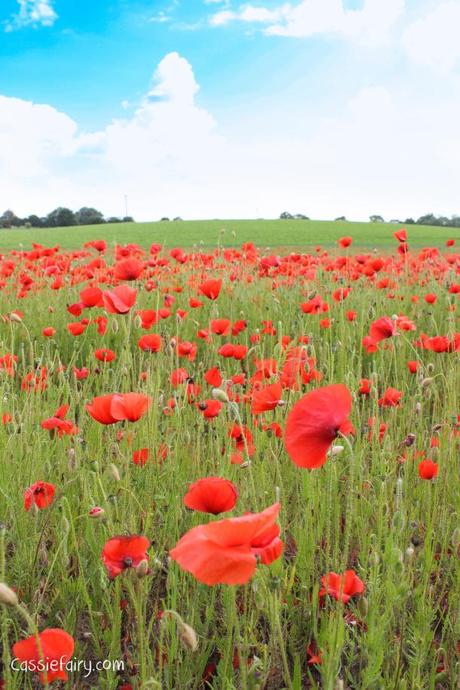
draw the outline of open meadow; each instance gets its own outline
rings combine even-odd
[[[0,251],[22,248],[31,249],[33,241],[50,247],[58,244],[65,249],[75,249],[97,236],[103,236],[110,248],[117,244],[137,243],[146,250],[153,243],[160,243],[165,247],[172,248],[176,246],[190,248],[195,245],[204,247],[229,246],[237,247],[246,242],[252,242],[259,247],[298,247],[304,251],[308,246],[311,250],[317,245],[333,247],[341,236],[349,235],[353,237],[355,247],[384,249],[392,247],[392,234],[402,226],[388,223],[378,223],[302,220],[277,220],[224,220],[170,221],[143,223],[127,223],[105,224],[99,227],[93,225],[43,229],[39,228],[0,230]],[[411,243],[413,247],[433,246],[439,248],[443,247],[447,238],[460,239],[460,229],[428,226],[411,226]]]
[[[459,678],[460,402],[458,298],[460,291],[459,230],[399,226],[299,221],[183,222],[0,232],[0,293],[0,689],[23,690],[40,687],[121,690],[303,690],[449,690]]]

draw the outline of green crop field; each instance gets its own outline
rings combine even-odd
[[[207,221],[189,221],[138,223],[129,223],[42,229],[12,229],[0,231],[0,250],[30,248],[33,242],[49,245],[59,244],[64,249],[77,248],[90,239],[102,237],[110,244],[121,243],[136,243],[146,248],[154,241],[168,247],[180,246],[191,247],[200,243],[207,247],[219,244],[223,246],[236,246],[252,240],[257,246],[286,247],[317,245],[331,246],[343,235],[353,236],[354,245],[369,249],[376,248],[381,249],[394,244],[392,233],[402,226],[394,224],[378,224],[349,222],[290,220],[211,220]],[[448,238],[460,239],[460,229],[425,226],[407,226],[411,246],[422,247],[427,245],[442,247]]]

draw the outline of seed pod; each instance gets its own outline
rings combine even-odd
[[[111,474],[115,481],[119,482],[121,478],[120,475],[118,468],[112,463],[109,465],[109,469]]]
[[[117,320],[115,319],[114,318],[111,322],[111,329],[113,334],[117,334],[119,330],[119,324]]]
[[[18,598],[15,592],[9,587],[4,583],[0,583],[0,603],[9,606],[17,606],[19,602],[18,603]]]

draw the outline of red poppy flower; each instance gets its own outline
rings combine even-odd
[[[100,361],[105,362],[109,362],[113,361],[116,357],[116,354],[112,350],[103,348],[104,349],[99,349],[94,352],[95,357]]]
[[[130,281],[135,280],[139,277],[142,272],[144,268],[144,264],[137,259],[132,257],[117,262],[114,266],[114,275],[117,280],[125,280]]]
[[[401,229],[399,230],[394,232],[393,235],[399,242],[407,242],[407,233],[405,229]]]
[[[41,481],[37,481],[25,490],[24,495],[24,507],[26,511],[29,511],[33,504],[39,509],[43,509],[51,505],[53,501],[55,493],[55,485]]]
[[[103,306],[102,299],[102,291],[99,287],[95,286],[96,287],[88,287],[80,292],[80,300],[83,305],[88,308],[99,306]]]
[[[255,573],[258,557],[261,562],[268,565],[281,556],[283,545],[279,537],[279,527],[275,524],[281,505],[276,503],[260,513],[249,513],[241,517],[226,519],[193,528],[183,536],[170,552],[170,556],[185,570],[193,574],[196,579],[208,585],[223,584],[235,585],[247,583]]]
[[[236,486],[229,480],[219,477],[206,477],[195,482],[190,486],[183,500],[185,506],[193,510],[200,512],[209,513],[215,515],[232,510],[236,503],[238,496],[238,492]]]
[[[251,411],[254,415],[275,409],[279,405],[283,403],[282,398],[282,387],[280,383],[276,383],[264,387],[254,393],[252,397],[251,407]]]
[[[411,360],[407,362],[407,366],[410,372],[410,373],[415,374],[417,371],[419,367],[420,363],[416,360]]]
[[[80,369],[74,366],[73,371],[75,376],[77,380],[82,380],[86,379],[89,375],[89,371],[87,367],[83,367]]]
[[[369,379],[361,379],[360,386],[357,392],[361,395],[368,395],[370,394],[370,390],[371,382]]]
[[[434,304],[437,300],[437,296],[433,293],[429,293],[424,296],[424,299],[427,304]]]
[[[369,354],[373,352],[378,352],[379,347],[378,345],[373,338],[372,339],[370,335],[365,335],[361,342],[362,345],[366,352]]]
[[[118,419],[114,417],[111,410],[112,402],[116,394],[109,394],[101,396],[95,397],[92,402],[86,405],[85,408],[93,418],[101,424],[108,425],[116,423]]]
[[[15,643],[12,648],[13,656],[21,662],[27,662],[27,665],[30,669],[35,668],[39,672],[41,684],[51,683],[55,680],[61,680],[66,681],[68,677],[65,670],[67,662],[71,659],[74,649],[74,640],[71,635],[59,628],[48,628],[39,633],[39,637],[41,654],[38,647],[36,636],[34,635]],[[43,665],[45,670],[40,670]]]
[[[213,300],[217,299],[219,295],[222,285],[222,279],[211,279],[202,283],[199,287],[199,292],[208,298],[208,299]]]
[[[390,387],[385,390],[385,391],[382,397],[378,401],[378,406],[389,407],[398,407],[403,393],[394,388]]]
[[[361,594],[365,591],[365,585],[356,574],[353,570],[348,570],[342,575],[331,572],[321,578],[322,588],[319,592],[320,597],[327,595],[334,597],[337,601],[341,600],[345,605],[351,597]]]
[[[144,466],[146,463],[149,457],[150,452],[148,448],[142,448],[142,449],[134,451],[133,452],[133,460],[134,464]]]
[[[210,323],[211,332],[217,335],[225,336],[229,334],[231,326],[231,323],[229,319],[213,319]]]
[[[345,385],[337,384],[314,390],[302,397],[294,406],[289,413],[286,424],[284,439],[286,451],[297,466],[311,469],[320,467],[325,463],[327,451],[339,432],[349,433],[352,427],[349,418],[352,402],[351,394]]]
[[[346,248],[352,244],[352,237],[348,236],[344,236],[338,240],[338,244],[343,248]]]
[[[222,377],[219,371],[218,367],[213,367],[207,371],[204,375],[205,380],[209,385],[217,388],[221,386],[222,381]]]
[[[394,320],[388,317],[381,317],[372,323],[370,327],[369,334],[372,339],[376,342],[392,337],[396,334],[396,324]]]
[[[102,253],[106,251],[107,245],[105,240],[94,240],[86,242],[83,246],[86,248],[89,247],[95,248],[98,252]]]
[[[161,339],[160,335],[156,334],[148,334],[141,337],[138,342],[138,347],[145,352],[159,352],[161,348]]]
[[[137,290],[126,285],[121,285],[110,290],[103,292],[102,296],[104,307],[108,313],[113,313],[124,314],[129,312],[133,305],[135,304],[137,294]]]
[[[43,336],[48,337],[52,337],[55,335],[56,331],[53,327],[45,327],[42,331]]]
[[[212,419],[217,417],[220,413],[223,406],[222,402],[218,400],[212,399],[208,399],[204,401],[197,404],[198,409],[202,412],[203,416],[207,419]]]
[[[148,560],[147,550],[150,546],[150,542],[146,537],[137,535],[131,536],[117,536],[108,540],[104,546],[102,553],[102,559],[110,579],[113,579],[126,569],[131,567],[136,568],[142,560]]]
[[[111,405],[110,411],[112,416],[118,421],[127,420],[131,422],[137,421],[146,414],[152,403],[152,398],[144,394],[136,393],[127,393],[119,395],[114,395]]]
[[[71,335],[76,336],[80,336],[86,330],[87,324],[86,324],[82,322],[73,322],[75,323],[70,323],[66,325],[67,329]]]
[[[439,468],[437,464],[430,459],[426,459],[421,461],[418,465],[418,471],[420,478],[430,480],[436,477],[438,473]]]

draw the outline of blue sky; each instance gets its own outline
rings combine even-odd
[[[243,3],[233,0],[171,0],[163,2],[140,0],[78,0],[2,0],[0,11],[0,206],[11,207],[18,213],[45,212],[58,205],[95,205],[108,214],[121,213],[123,196],[128,194],[130,210],[139,220],[179,214],[185,217],[274,217],[286,209],[325,219],[339,214],[362,220],[375,211],[389,217],[405,217],[426,212],[459,213],[460,107],[460,49],[456,30],[460,23],[460,0],[265,0]]]

